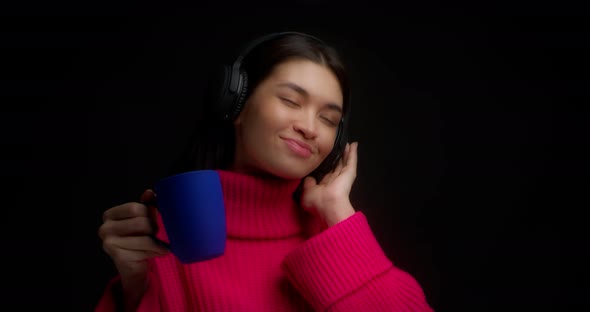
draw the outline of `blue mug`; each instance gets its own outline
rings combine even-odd
[[[186,264],[215,258],[224,254],[226,242],[226,221],[224,201],[219,174],[214,170],[197,170],[178,174],[160,179],[155,185],[157,207],[162,219],[169,243],[164,242],[154,237],[158,241],[166,246],[181,262]]]

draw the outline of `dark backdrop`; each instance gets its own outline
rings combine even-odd
[[[347,4],[324,1],[296,3],[264,2],[255,6],[223,2],[193,4],[130,2],[85,2],[75,3],[22,3],[2,12],[3,44],[2,112],[4,203],[2,222],[6,279],[0,292],[7,299],[34,307],[64,306],[76,311],[91,311],[115,271],[96,234],[105,208],[137,198],[145,187],[163,175],[189,136],[209,66],[228,59],[245,40],[270,31],[293,30],[312,33],[337,47],[348,65],[353,85],[354,113],[351,122],[352,139],[359,141],[358,177],[351,194],[354,206],[365,213],[380,244],[394,263],[414,276],[422,286],[431,305],[438,311],[571,311],[585,304],[588,254],[583,213],[588,206],[585,100],[586,63],[584,13],[576,8],[538,3],[483,4],[441,3],[434,1],[380,4],[365,1]]]

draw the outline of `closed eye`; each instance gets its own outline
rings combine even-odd
[[[327,124],[333,127],[335,127],[339,124],[338,123],[333,121],[332,119],[325,117],[321,117]]]
[[[287,98],[279,97],[280,100],[284,103],[291,106],[295,106],[300,107],[298,106],[300,105],[295,102]]]

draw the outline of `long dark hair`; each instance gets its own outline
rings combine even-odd
[[[243,61],[243,66],[248,76],[248,89],[246,95],[246,99],[251,95],[253,90],[268,76],[277,65],[293,59],[305,59],[329,68],[334,74],[338,80],[343,94],[343,113],[346,117],[350,110],[349,97],[350,87],[348,78],[345,69],[338,53],[334,48],[302,35],[294,34],[288,34],[262,43],[250,51]],[[234,160],[235,146],[235,130],[232,122],[223,122],[213,118],[212,96],[203,96],[205,104],[201,113],[197,118],[195,131],[191,137],[188,144],[178,160],[173,165],[170,174],[180,173],[193,170],[216,169],[228,169]],[[323,176],[333,170],[334,166],[320,166],[310,174],[320,181]],[[347,127],[347,123],[341,125]]]

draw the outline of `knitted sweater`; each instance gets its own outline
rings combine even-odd
[[[413,277],[393,265],[384,253],[375,238],[363,213],[358,210],[354,215],[327,229],[320,228],[317,218],[313,218],[292,200],[292,194],[301,180],[289,180],[257,177],[219,169],[227,217],[227,239],[225,253],[221,257],[191,264],[181,264],[172,253],[150,259],[149,285],[137,310],[142,312],[163,311],[238,311],[242,312],[313,311],[431,311],[420,286]],[[120,276],[111,279],[96,307],[95,312],[116,311],[116,292],[120,290]],[[159,230],[157,237],[167,241],[162,219],[158,217]]]

